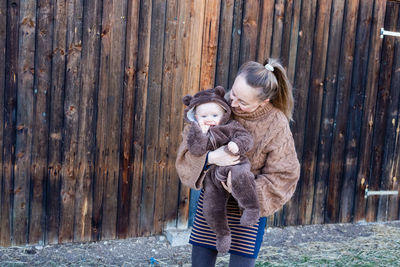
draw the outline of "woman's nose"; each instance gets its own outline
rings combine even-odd
[[[232,99],[231,102],[231,106],[233,107],[237,107],[238,105],[238,101],[236,99]]]

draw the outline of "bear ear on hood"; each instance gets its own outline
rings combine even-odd
[[[225,94],[225,89],[221,86],[218,86],[214,88],[216,94],[222,97],[223,99]]]
[[[189,106],[191,101],[193,97],[191,95],[187,95],[183,97],[183,103],[187,106]]]

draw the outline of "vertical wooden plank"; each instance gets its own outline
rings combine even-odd
[[[312,219],[314,195],[315,191],[315,176],[317,161],[318,146],[319,140],[321,119],[323,95],[327,53],[331,10],[332,0],[322,0],[318,2],[316,20],[314,39],[310,87],[308,92],[307,115],[305,125],[306,133],[305,131],[302,171],[303,178],[301,194],[299,224],[310,224]]]
[[[176,226],[177,208],[177,201],[179,185],[176,174],[170,170],[175,168],[170,159],[173,156],[169,154],[171,147],[176,147],[177,143],[173,135],[180,135],[176,131],[181,123],[179,116],[174,116],[174,109],[182,107],[181,100],[175,108],[174,96],[177,90],[181,90],[181,88],[176,88],[175,77],[181,69],[179,65],[181,65],[177,58],[179,53],[184,53],[184,50],[177,50],[178,46],[178,41],[184,44],[183,36],[179,36],[179,27],[182,26],[179,15],[179,4],[176,0],[167,2],[166,9],[165,31],[163,52],[164,58],[163,63],[161,97],[160,127],[158,139],[159,149],[159,165],[157,169],[157,189],[155,201],[156,205],[162,206],[155,209],[154,219],[155,223],[155,231],[160,232],[166,227]]]
[[[91,234],[96,235],[98,232],[97,225],[92,221],[93,213],[93,181],[95,179],[95,167],[96,115],[96,105],[98,82],[98,71],[97,67],[100,63],[99,55],[100,47],[101,11],[101,1],[93,1],[85,2],[83,8],[82,52],[81,53],[81,86],[79,108],[79,113],[78,149],[74,173],[76,173],[77,181],[78,185],[75,192],[80,197],[76,199],[75,216],[75,223],[77,227],[74,234],[74,240],[78,241],[87,241],[91,240]],[[80,4],[77,4],[77,11],[76,16],[79,16],[80,8]],[[79,38],[75,41],[79,44]],[[81,220],[77,224],[76,220]]]
[[[59,30],[59,35],[60,42],[54,50],[59,54],[57,58],[63,63],[67,65],[59,70],[60,74],[59,79],[65,83],[59,84],[59,88],[54,88],[56,95],[56,105],[60,105],[63,112],[57,115],[63,124],[58,126],[56,121],[56,132],[61,125],[62,129],[60,132],[52,133],[53,136],[61,135],[63,139],[62,150],[62,162],[61,169],[58,168],[58,163],[52,164],[52,170],[56,178],[59,174],[60,184],[59,195],[60,199],[59,242],[70,242],[74,240],[76,206],[77,206],[76,200],[79,196],[79,192],[76,192],[77,176],[74,170],[76,162],[76,156],[78,152],[78,131],[79,127],[78,123],[80,111],[79,102],[80,96],[81,82],[80,71],[82,40],[82,27],[83,5],[82,1],[71,0],[64,3],[65,7],[60,3],[61,12],[60,16],[63,16],[63,9],[66,9],[65,25],[61,24]],[[54,146],[59,146],[56,140]],[[62,70],[65,76],[61,77]]]
[[[284,24],[285,10],[285,0],[276,0],[274,8],[274,22],[273,37],[272,48],[271,57],[274,58],[280,58],[281,53],[282,41],[282,37]]]
[[[353,67],[351,91],[350,98],[347,125],[346,143],[345,148],[346,153],[343,162],[342,184],[340,189],[340,205],[339,220],[344,222],[352,219],[354,200],[354,194],[355,186],[360,187],[357,191],[362,192],[362,188],[363,182],[356,183],[357,175],[357,166],[359,157],[360,134],[362,121],[363,103],[366,84],[368,57],[369,39],[370,41],[372,15],[373,9],[373,1],[360,1],[360,6],[358,23],[357,27],[356,44],[357,48],[354,55],[355,61]]]
[[[300,25],[299,38],[296,68],[296,74],[294,86],[295,90],[294,91],[295,107],[296,112],[294,112],[293,134],[297,152],[300,162],[302,162],[303,153],[303,149],[305,122],[307,107],[308,92],[309,86],[311,66],[311,59],[313,43],[313,36],[315,24],[316,8],[317,1],[313,0],[314,1],[303,1],[302,6],[301,21]],[[303,197],[307,197],[303,193],[308,190],[307,186],[309,177],[305,177],[302,173],[298,186],[300,191],[300,203],[304,203]],[[303,214],[299,213],[299,223],[306,221]]]
[[[146,111],[145,151],[143,178],[143,185],[140,227],[140,235],[148,235],[160,230],[162,223],[153,220],[163,217],[163,210],[164,206],[156,202],[159,198],[158,193],[163,197],[165,193],[162,178],[157,176],[159,163],[159,149],[158,136],[160,128],[161,94],[163,62],[163,51],[166,7],[165,1],[159,0],[154,0],[152,7],[151,25],[150,56],[149,66],[147,104],[149,107]]]
[[[377,86],[377,94],[376,111],[374,120],[371,158],[371,166],[370,177],[376,179],[380,178],[379,190],[390,190],[392,177],[390,176],[390,172],[385,170],[389,165],[383,165],[386,151],[389,147],[385,144],[392,141],[386,137],[393,135],[387,133],[388,125],[387,121],[389,117],[389,111],[392,92],[395,89],[391,87],[392,70],[394,58],[394,37],[383,39],[380,65],[379,78]],[[393,3],[388,2],[386,9],[385,17],[384,28],[391,31],[396,31],[396,24],[398,17],[398,6]],[[388,217],[388,196],[381,196],[378,200],[377,216],[376,221],[386,221]]]
[[[296,64],[298,40],[299,38],[299,33],[301,9],[301,5],[302,1],[298,0],[299,1],[294,1],[292,9],[292,24],[290,34],[290,44],[288,60],[287,71],[288,77],[292,84],[294,83],[294,77]],[[297,186],[296,190],[293,195],[291,199],[284,207],[284,225],[297,225],[299,209],[298,207],[300,199],[300,186]],[[292,132],[294,131],[292,122],[291,126]]]
[[[261,10],[259,27],[259,39],[257,47],[258,47],[257,52],[257,62],[263,63],[266,59],[270,57],[272,48],[272,40],[273,40],[272,36],[274,28],[274,0],[267,0],[261,2]]]
[[[218,38],[219,30],[220,4],[221,0],[207,0],[206,2],[204,19],[203,34],[202,49],[201,62],[200,85],[200,90],[211,88],[213,88],[215,83],[215,73],[217,58]]]
[[[13,222],[13,236],[14,234],[13,244],[17,245],[22,244],[26,244],[28,240],[29,208],[30,185],[32,144],[33,124],[34,86],[34,75],[35,71],[34,67],[35,45],[36,11],[36,1],[32,0],[20,2],[20,15],[19,42],[18,47],[19,51],[18,58],[18,88],[16,122],[17,127],[15,152],[16,154],[14,184],[14,199]]]
[[[96,159],[96,177],[94,187],[94,192],[93,221],[98,231],[94,238],[99,239],[115,239],[116,233],[117,197],[119,173],[119,158],[121,122],[121,110],[123,75],[123,64],[125,25],[125,19],[126,1],[118,1],[108,0],[103,2],[103,9],[101,39],[100,74],[99,80],[98,115],[96,135],[97,150],[98,156]]]
[[[84,178],[78,174],[77,168],[79,135],[79,127],[80,116],[83,112],[80,101],[82,89],[81,64],[85,64],[82,61],[82,44],[83,6],[83,0],[72,0],[68,2],[68,14],[67,43],[66,43],[68,51],[67,55],[66,72],[65,98],[63,105],[64,127],[63,140],[64,138],[63,165],[63,181],[68,182],[71,187],[66,187],[67,191],[63,191],[62,194],[71,201],[69,222],[73,225],[69,232],[74,241],[80,242],[89,240],[88,233],[90,230],[90,224],[87,218],[87,204],[85,201],[85,195],[89,193],[90,189],[84,186]]]
[[[392,76],[390,94],[390,99],[389,106],[387,111],[388,115],[386,127],[386,139],[382,166],[388,166],[383,169],[383,176],[390,177],[388,185],[389,190],[400,190],[400,185],[399,181],[400,177],[400,104],[400,91],[397,86],[400,82],[400,42],[399,38],[394,38],[394,53],[393,58],[394,60],[392,68]],[[399,220],[399,196],[390,196],[388,200],[388,220]],[[400,14],[400,6],[396,3],[391,3],[395,7],[388,5],[388,8],[393,8],[395,13]],[[397,21],[393,22],[393,25],[396,25],[394,29],[396,31],[400,31],[400,17],[397,15]]]
[[[343,161],[345,150],[345,141],[347,128],[348,112],[352,73],[353,66],[356,36],[357,26],[359,7],[359,1],[347,1],[345,7],[345,15],[343,25],[340,59],[337,77],[337,88],[334,121],[333,138],[332,143],[328,181],[328,188],[326,200],[325,223],[332,223],[338,221],[339,213],[339,207],[338,203],[340,199],[341,179],[344,161]]]
[[[293,9],[294,1],[292,0],[287,0],[285,1],[284,12],[283,25],[281,47],[280,59],[283,65],[288,69],[289,60],[290,48],[290,40],[292,28],[293,14]]]
[[[51,59],[52,55],[53,19],[53,9],[52,2],[48,0],[41,0],[37,2],[37,21],[36,54],[34,96],[34,113],[29,115],[33,117],[34,122],[33,131],[31,169],[31,194],[29,200],[30,204],[29,235],[28,239],[30,244],[44,241],[45,224],[45,210],[43,210],[45,182],[47,178],[48,145],[49,135],[49,120],[50,116],[49,111],[49,94],[51,87]]]
[[[202,46],[205,9],[205,2],[203,1],[197,0],[190,3],[187,10],[190,14],[187,22],[190,26],[187,34],[189,35],[188,42],[188,56],[186,57],[187,65],[184,74],[182,88],[182,95],[190,94],[192,95],[200,90],[200,67]],[[188,222],[190,192],[189,188],[180,186],[178,206],[178,216],[177,227],[185,229],[187,228]]]
[[[167,19],[166,44],[165,49],[170,48],[169,43],[174,40],[175,44],[174,52],[169,53],[165,50],[163,55],[166,55],[164,66],[165,70],[169,69],[169,72],[166,72],[163,81],[163,90],[171,90],[171,107],[170,114],[171,118],[170,123],[169,142],[167,154],[168,162],[167,166],[168,170],[166,182],[166,198],[164,206],[165,212],[164,217],[166,229],[177,227],[178,210],[178,202],[180,194],[180,182],[175,167],[175,162],[178,146],[181,141],[181,135],[183,123],[183,112],[182,95],[185,71],[189,62],[188,58],[189,50],[188,44],[190,36],[188,33],[190,29],[189,18],[189,3],[185,1],[176,1],[177,10],[175,11],[173,1],[168,1]],[[170,18],[174,17],[174,12],[178,12],[176,16],[177,19],[176,26],[171,26],[175,29],[170,32]],[[176,30],[176,38],[174,39],[174,30]],[[168,76],[170,71],[173,76],[173,77]],[[169,61],[174,60],[175,64]],[[171,54],[171,59],[168,55]]]
[[[130,218],[131,210],[138,209],[137,203],[133,204],[131,200],[135,198],[132,194],[132,187],[136,188],[139,186],[133,183],[138,180],[133,177],[133,139],[134,134],[133,130],[135,97],[135,84],[137,75],[136,68],[138,57],[138,39],[139,13],[139,1],[129,0],[126,14],[127,23],[125,49],[125,67],[123,109],[121,145],[120,160],[120,167],[119,196],[119,202],[117,214],[117,234],[118,238],[125,238],[133,235],[131,230],[137,226],[130,224]]]
[[[362,179],[368,179],[369,189],[375,190],[373,189],[379,190],[379,177],[371,177],[370,172],[371,146],[374,122],[375,108],[376,104],[377,88],[379,76],[380,60],[382,41],[380,38],[380,30],[384,25],[384,19],[387,1],[380,0],[375,1],[371,31],[370,47],[368,57],[367,76],[365,92],[361,132],[360,149],[359,154],[363,156],[360,160],[359,165],[356,185],[358,189],[356,192],[355,205],[355,212],[359,215],[365,211],[365,202],[364,193],[359,186]],[[369,221],[376,221],[376,212],[377,198],[368,198],[366,220]],[[351,200],[349,203],[354,205]]]
[[[145,132],[145,126],[147,102],[147,95],[148,77],[150,54],[150,38],[152,11],[152,1],[141,1],[140,6],[139,22],[138,51],[137,73],[135,98],[134,131],[134,181],[132,189],[132,208],[130,218],[131,225],[135,228],[132,230],[134,235],[139,235],[140,219],[140,211],[143,177],[144,144]]]
[[[242,23],[242,31],[240,49],[239,62],[239,66],[247,61],[252,60],[256,60],[257,52],[256,50],[257,46],[253,44],[257,43],[258,36],[259,18],[259,14],[260,0],[249,0],[244,2],[244,15]]]
[[[236,77],[237,72],[239,67],[240,47],[240,43],[242,31],[242,21],[243,11],[244,5],[243,0],[235,0],[234,4],[233,19],[232,33],[231,50],[230,56],[229,77],[229,81],[228,88],[232,88],[231,87]]]
[[[48,177],[46,185],[46,215],[45,222],[46,228],[45,239],[45,243],[53,244],[58,243],[58,235],[60,220],[60,182],[61,177],[60,173],[62,161],[62,150],[63,138],[62,134],[63,128],[63,97],[65,86],[65,61],[67,49],[66,44],[67,18],[67,7],[66,2],[61,0],[54,3],[54,25],[52,47],[52,60],[51,75],[52,85],[50,89],[50,99],[49,134],[50,138],[48,140],[49,144],[48,167]]]
[[[291,31],[290,42],[290,47],[288,65],[288,77],[291,82],[294,83],[294,80],[296,68],[297,50],[299,38],[300,23],[301,11],[302,0],[298,0],[294,2],[293,7],[293,14]]]
[[[313,201],[315,190],[315,171],[317,160],[318,145],[320,130],[320,123],[322,110],[322,106],[325,72],[327,53],[329,26],[332,1],[320,1],[317,8],[318,9],[315,29],[311,78],[310,87],[308,97],[306,127],[307,131],[304,138],[304,149],[302,170],[303,180],[301,194],[299,224],[310,224],[312,219]]]
[[[326,209],[325,202],[326,198],[328,181],[331,152],[331,147],[333,135],[334,123],[335,102],[336,90],[338,82],[338,78],[337,74],[339,65],[341,46],[341,40],[345,6],[345,1],[333,1],[332,5],[331,20],[330,24],[329,37],[326,68],[326,72],[324,80],[324,93],[322,105],[322,111],[320,123],[320,135],[319,139],[317,160],[315,175],[316,179],[315,184],[315,192],[314,197],[312,223],[315,224],[320,224],[324,223],[324,216]]]
[[[233,20],[234,4],[234,0],[228,0],[226,1],[221,1],[221,20],[219,28],[219,33],[217,49],[217,59],[216,70],[215,85],[219,85],[227,89],[229,85],[228,81],[229,79],[229,72],[230,60],[231,48],[233,25]]]
[[[13,182],[15,155],[15,150],[14,152],[16,127],[15,122],[17,89],[18,61],[18,43],[19,21],[19,1],[7,2],[3,1],[1,5],[2,13],[7,15],[2,17],[3,21],[6,17],[8,22],[1,24],[5,27],[5,32],[1,35],[8,38],[1,38],[4,46],[3,48],[4,60],[7,64],[3,64],[5,69],[0,75],[4,75],[4,81],[2,81],[1,92],[4,97],[1,101],[2,110],[1,124],[2,122],[2,144],[0,153],[2,154],[0,194],[1,195],[0,212],[0,246],[11,246],[12,238],[12,223],[13,201]]]

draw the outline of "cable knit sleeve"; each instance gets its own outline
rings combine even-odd
[[[178,149],[177,158],[175,164],[176,169],[182,183],[187,186],[198,190],[202,188],[203,181],[207,170],[204,170],[204,166],[206,162],[207,153],[200,156],[195,156],[188,151],[187,144],[187,136],[189,131],[190,125],[187,125],[184,129],[182,136],[183,140]]]
[[[288,124],[287,121],[280,120],[277,124],[273,124],[276,130],[266,146],[265,151],[267,154],[264,166],[256,177],[256,187],[259,200],[261,204],[262,210],[260,211],[263,216],[270,216],[282,207],[292,196],[295,190],[300,174],[300,166],[295,149],[293,137]]]

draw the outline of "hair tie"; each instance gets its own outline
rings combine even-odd
[[[264,67],[268,70],[272,72],[274,71],[274,67],[269,64],[266,64]]]

